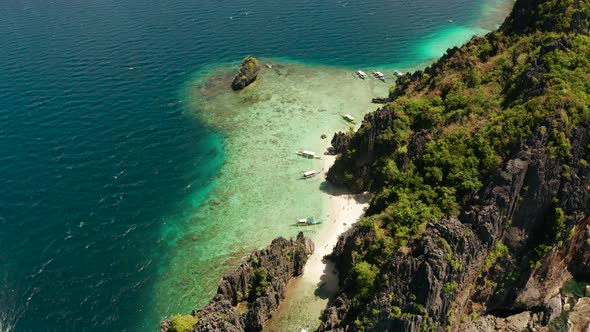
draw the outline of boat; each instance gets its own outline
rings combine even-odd
[[[373,75],[377,78],[383,81],[385,81],[385,76],[382,72],[378,71],[372,71]]]
[[[268,63],[266,63],[266,67],[269,69],[272,69],[272,65]]]
[[[297,225],[306,226],[321,224],[323,222],[320,220],[318,220],[313,217],[306,217],[308,218],[298,219]]]
[[[311,178],[319,174],[320,174],[321,171],[315,170],[310,170],[303,173],[303,177],[304,179]]]
[[[320,159],[320,158],[316,153],[312,151],[304,150],[305,151],[301,151],[297,152],[297,155],[307,158],[312,159]]]
[[[354,123],[355,121],[354,117],[349,114],[344,114],[346,115],[342,115],[343,119],[349,122]]]
[[[359,78],[364,79],[367,77],[367,74],[364,72],[360,70],[358,70],[357,69],[356,74]]]

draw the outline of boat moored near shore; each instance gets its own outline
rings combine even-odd
[[[310,170],[303,173],[303,178],[306,179],[314,177],[321,173],[321,170]]]
[[[357,69],[356,74],[359,78],[364,79],[367,77],[367,74],[364,72],[360,70],[358,70]]]
[[[345,114],[341,116],[343,117],[342,118],[347,121],[353,123],[355,122],[355,118],[351,115],[349,114]]]
[[[301,151],[297,152],[297,155],[307,158],[312,159],[320,159],[320,158],[316,153],[312,151],[304,150],[305,151]]]
[[[298,219],[297,225],[302,226],[307,226],[320,224],[323,222],[320,220],[316,219],[313,217],[306,217],[308,218]]]
[[[373,70],[372,72],[375,77],[383,81],[384,82],[385,82],[385,78],[386,78],[384,74],[382,72]]]

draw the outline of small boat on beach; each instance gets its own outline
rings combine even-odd
[[[342,115],[342,118],[347,121],[353,123],[355,122],[355,121],[354,117],[349,114],[344,114],[346,115]]]
[[[297,225],[302,226],[307,226],[320,224],[323,222],[312,217],[307,217],[309,218],[298,219]]]
[[[359,78],[364,79],[367,77],[367,74],[364,72],[360,70],[358,70],[357,69],[356,74]]]
[[[320,159],[320,158],[316,153],[312,151],[304,150],[305,151],[301,151],[297,152],[297,155],[307,158],[312,159]]]
[[[303,173],[303,179],[306,179],[314,177],[321,173],[321,169],[320,171],[316,170],[310,170]]]
[[[374,71],[376,70],[372,71],[373,75],[377,78],[383,81],[385,81],[385,76],[382,72],[378,71]]]

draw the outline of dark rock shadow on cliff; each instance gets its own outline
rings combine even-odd
[[[322,261],[326,264],[322,275],[315,291],[314,290],[314,295],[323,299],[332,299],[338,294],[339,290],[338,281],[339,281],[337,272],[335,266],[333,262],[324,258]]]

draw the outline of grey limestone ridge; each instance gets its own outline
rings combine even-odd
[[[244,59],[241,64],[240,68],[238,72],[235,76],[232,82],[231,86],[234,91],[242,90],[256,80],[261,68],[258,59],[250,56]]]
[[[381,272],[390,280],[367,303],[363,314],[377,316],[377,324],[367,330],[380,331],[421,331],[422,326],[430,326],[441,331],[450,325],[456,330],[477,331],[505,330],[510,331],[547,330],[550,321],[559,317],[567,300],[560,295],[559,288],[571,277],[587,281],[590,277],[590,219],[588,215],[590,204],[590,172],[579,161],[589,159],[590,124],[574,128],[572,161],[568,166],[550,156],[546,134],[538,132],[529,139],[512,158],[505,162],[474,197],[468,207],[458,216],[429,222],[423,237],[408,247],[410,252],[395,252]],[[504,285],[505,292],[495,292],[487,286],[475,289],[482,266],[489,252],[502,240],[510,250],[503,259],[502,266],[483,277],[490,281],[484,285],[493,285],[505,276],[526,270],[530,245],[543,230],[546,213],[555,201],[574,218],[568,222],[573,226],[571,235],[547,255],[540,266],[530,273],[522,273],[518,279]],[[362,228],[356,227],[340,240],[332,256],[344,277],[354,263],[355,252],[362,250],[357,244],[368,242]],[[344,291],[325,311],[320,331],[356,331],[355,325],[342,324],[341,319],[348,314],[351,300]],[[478,303],[486,303],[487,311],[496,315],[483,315],[460,327],[458,318],[453,322],[451,317],[461,317],[467,312],[471,312]],[[572,313],[578,311],[589,313],[589,299],[585,298],[572,305]],[[578,323],[585,328],[590,322],[590,315],[577,314]],[[390,317],[394,306],[411,315]],[[572,167],[572,177],[562,177],[564,167]],[[446,285],[454,285],[460,292],[449,292]],[[397,295],[392,301],[389,294]]]
[[[198,321],[191,331],[260,331],[263,325],[271,316],[285,296],[286,287],[290,279],[303,273],[303,268],[308,258],[314,252],[314,243],[300,232],[295,240],[288,240],[281,237],[274,239],[270,246],[253,252],[237,269],[226,273],[219,282],[217,293],[208,305],[193,311],[192,315],[197,317]],[[174,332],[170,319],[161,322],[161,332]]]
[[[319,331],[566,331],[590,331],[590,285],[583,291],[568,291],[572,282],[582,288],[590,282],[590,125],[587,116],[574,124],[559,120],[558,111],[571,112],[569,106],[563,104],[538,120],[526,136],[510,147],[473,192],[469,193],[457,212],[449,216],[428,220],[420,234],[387,255],[380,264],[369,296],[364,296],[355,289],[359,284],[355,267],[365,262],[370,253],[375,255],[376,232],[368,222],[356,224],[340,238],[330,258],[338,268],[342,291],[324,310]],[[517,0],[513,11],[501,29],[484,37],[477,37],[462,48],[449,49],[443,58],[421,72],[400,76],[387,101],[391,103],[367,115],[357,133],[337,133],[332,140],[335,152],[341,154],[326,176],[330,182],[347,185],[353,191],[389,189],[387,179],[382,178],[385,156],[395,156],[396,169],[403,170],[409,165],[417,168],[422,166],[420,157],[426,147],[455,124],[465,120],[451,115],[438,125],[413,128],[403,141],[405,149],[396,155],[397,148],[392,129],[404,124],[407,118],[395,108],[401,107],[410,93],[428,93],[435,89],[444,96],[446,86],[437,84],[447,78],[446,74],[491,65],[487,55],[474,60],[468,56],[469,49],[484,41],[496,55],[517,40],[529,41],[547,35],[546,44],[535,44],[518,59],[516,53],[508,54],[505,69],[525,58],[534,59],[521,74],[514,76],[514,85],[496,93],[504,93],[508,101],[520,100],[524,103],[547,94],[552,74],[560,71],[550,67],[547,59],[551,56],[562,57],[579,40],[586,40],[590,30],[590,0]],[[566,157],[556,157],[554,147],[555,133],[566,132],[567,128],[568,152]],[[367,220],[386,209],[375,198],[367,211]],[[576,93],[586,96],[590,91],[586,82]],[[589,73],[590,68],[585,64],[569,69]]]

